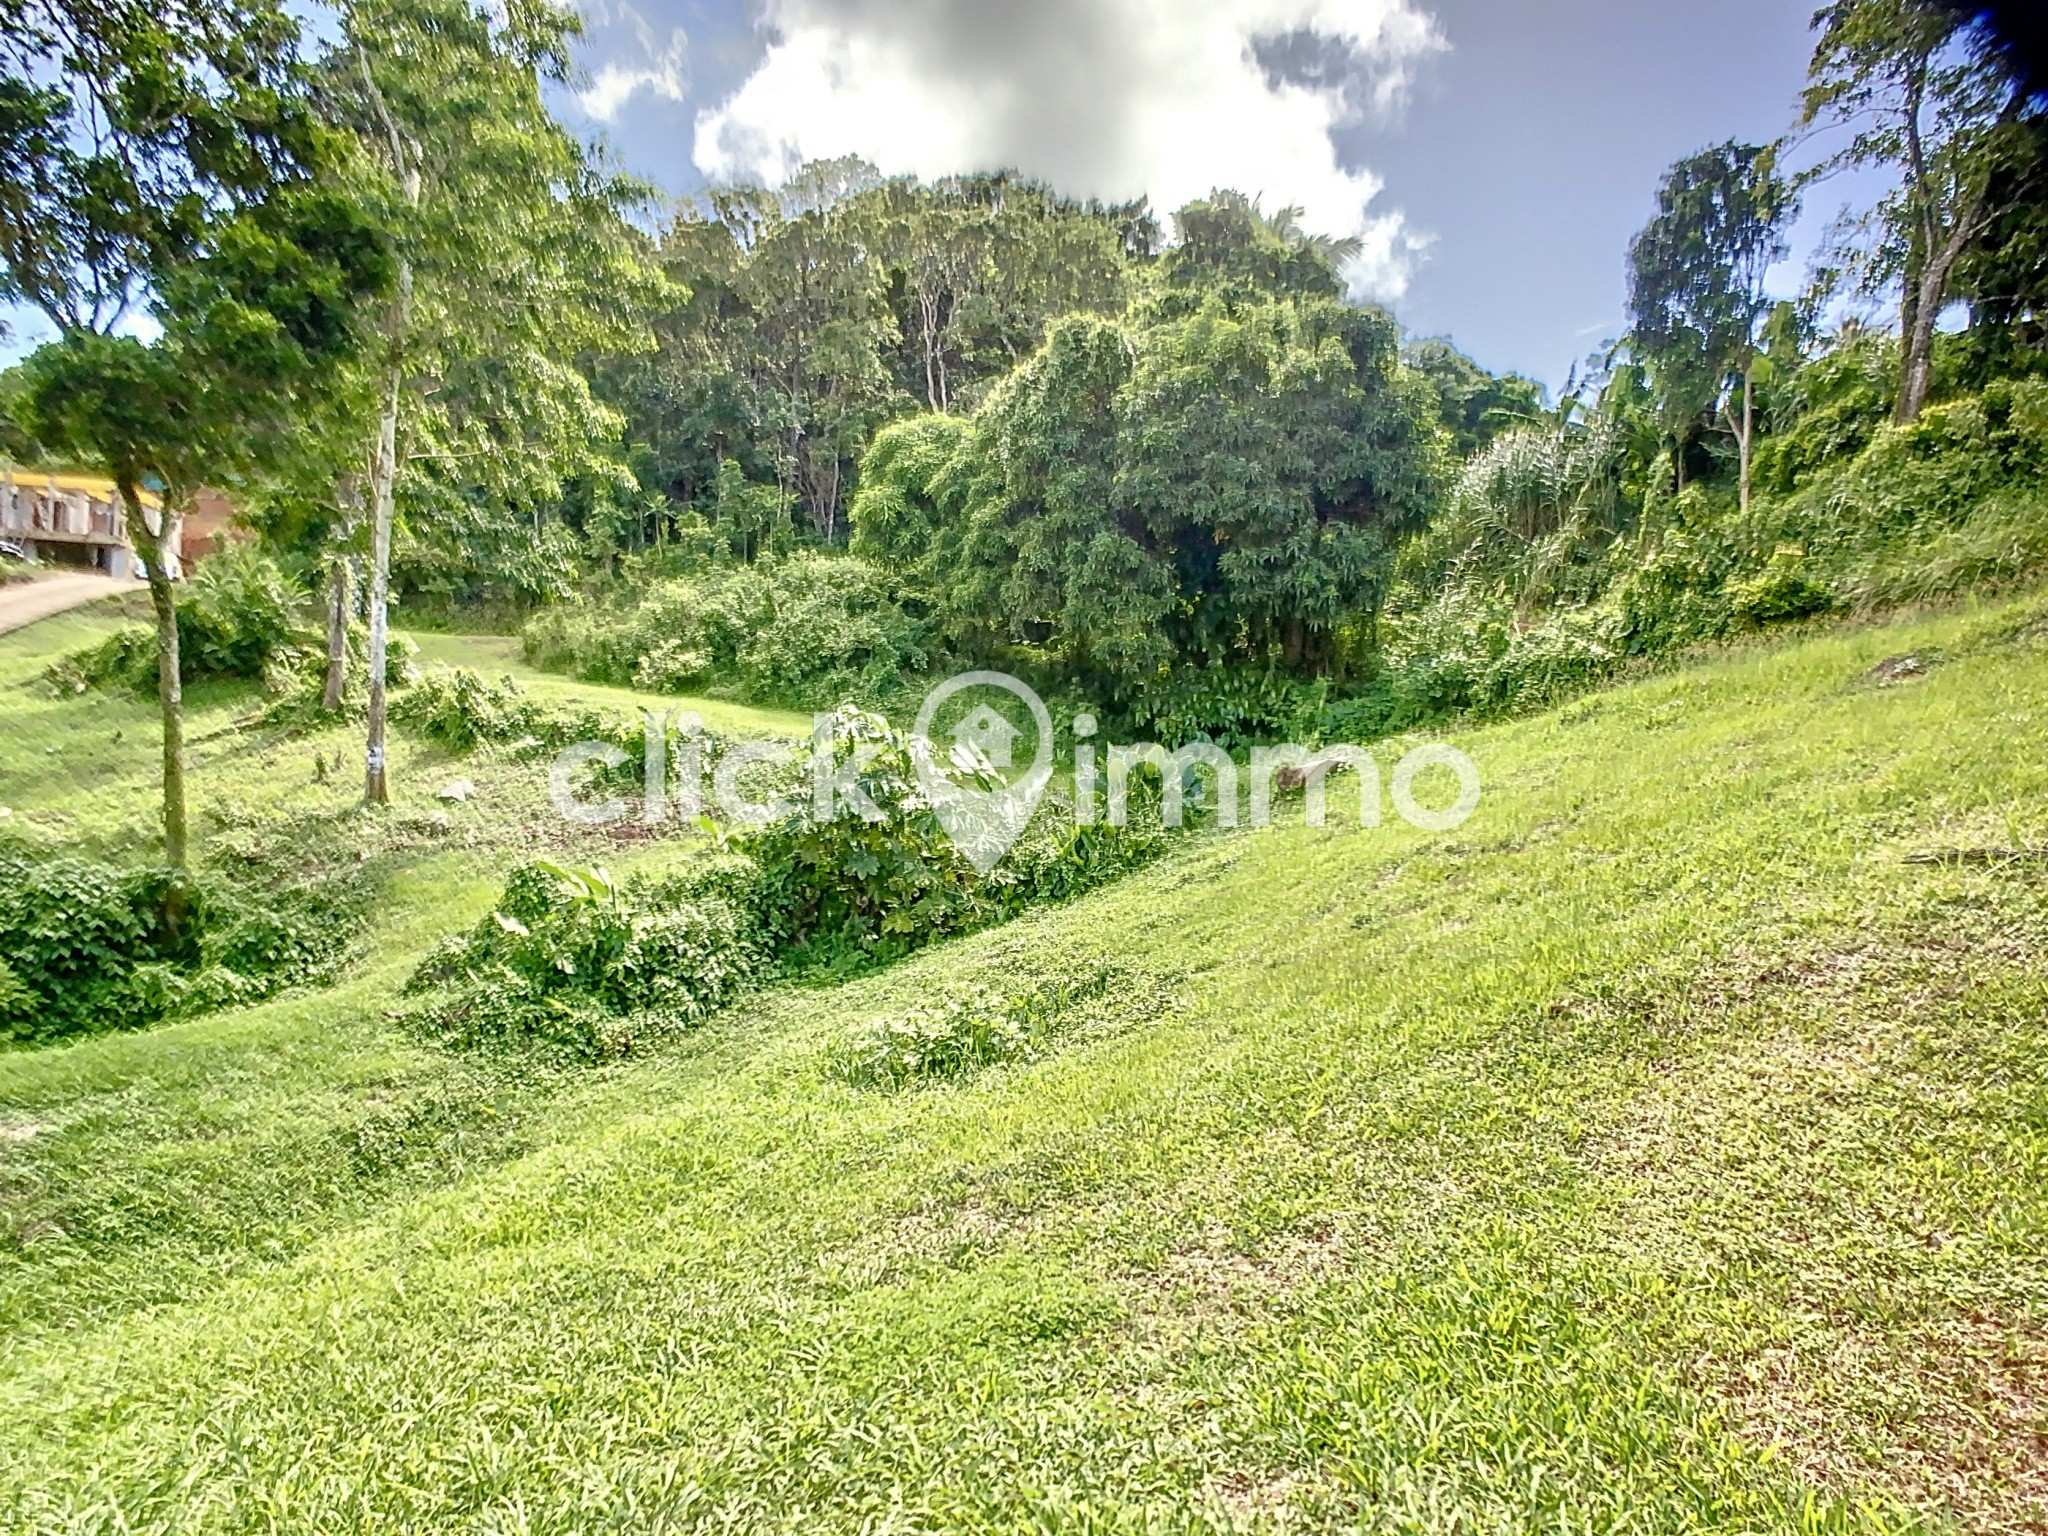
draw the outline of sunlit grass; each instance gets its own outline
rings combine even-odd
[[[1206,839],[1120,885],[837,988],[770,993],[662,1055],[569,1079],[425,1051],[384,1018],[413,955],[486,909],[513,821],[394,863],[371,960],[337,990],[156,1031],[0,1058],[0,1505],[21,1530],[1806,1530],[2039,1525],[2048,1407],[2048,904],[2041,862],[1914,858],[2048,848],[2048,605],[2038,599],[1734,654],[1457,740],[1482,766],[1487,798],[1455,834],[1291,828]],[[831,1074],[841,1041],[951,984],[1050,984],[1109,964],[1129,985],[1048,1059],[885,1095]],[[296,744],[202,766],[202,793],[234,792],[261,819],[310,795]],[[106,731],[96,702],[32,703],[10,690],[0,706],[60,744]],[[1908,652],[1927,670],[1880,687],[1870,669]]]

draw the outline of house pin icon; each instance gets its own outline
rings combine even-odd
[[[1015,742],[1020,732],[1008,719],[990,705],[982,704],[964,717],[951,733],[956,747],[970,746],[978,750],[991,766],[1001,769],[1013,767]]]

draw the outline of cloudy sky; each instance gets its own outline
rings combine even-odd
[[[606,135],[628,166],[680,194],[714,179],[773,178],[801,159],[857,153],[892,173],[1016,167],[1074,193],[1119,199],[1147,193],[1161,211],[1222,184],[1305,207],[1310,228],[1363,236],[1367,252],[1353,276],[1359,291],[1387,302],[1414,334],[1448,334],[1490,367],[1517,369],[1551,381],[1621,325],[1624,245],[1648,213],[1659,173],[1677,156],[1722,138],[1769,139],[1790,126],[1806,61],[1812,0],[1728,0],[1708,9],[1640,0],[590,0],[585,85],[562,109],[577,128]],[[1854,188],[1822,189],[1800,236],[1806,246]]]
[[[1413,335],[1447,334],[1486,365],[1560,383],[1570,366],[1622,328],[1624,246],[1650,211],[1659,174],[1678,156],[1727,137],[1767,140],[1790,126],[1808,54],[1811,0],[1727,0],[1706,9],[1660,0],[582,0],[588,24],[579,87],[559,96],[559,112],[579,133],[603,137],[628,167],[678,196],[720,179],[775,179],[800,160],[857,153],[893,174],[1015,167],[1071,193],[1120,200],[1148,194],[1161,214],[1220,185],[1262,195],[1268,208],[1298,203],[1311,230],[1362,236],[1366,251],[1352,275],[1358,293],[1386,302]],[[1867,201],[1869,184],[1825,186],[1813,196],[1779,287],[1796,288],[1806,252],[1844,201]],[[19,313],[0,354],[18,354],[44,329]]]

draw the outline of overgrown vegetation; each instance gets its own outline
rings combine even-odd
[[[1000,922],[1035,904],[1066,899],[1151,860],[1168,844],[1168,833],[1137,809],[1124,827],[1075,825],[1071,807],[1050,798],[1008,855],[986,875],[978,873],[942,823],[917,782],[908,738],[878,715],[849,708],[834,712],[825,738],[836,762],[868,749],[873,755],[853,781],[875,816],[851,807],[822,819],[809,804],[736,842],[754,864],[753,897],[762,927],[772,944],[797,964],[842,966],[898,957],[939,938]]]
[[[838,1038],[827,1050],[831,1073],[852,1086],[887,1092],[958,1081],[990,1067],[1042,1061],[1062,1044],[1120,1026],[1153,1021],[1169,1007],[1168,989],[1155,977],[1126,965],[1098,962],[1077,967],[1071,974],[1052,972],[1019,987],[956,982],[898,1012],[869,1020]]]
[[[1708,146],[1673,165],[1627,258],[1630,322],[1553,399],[1349,297],[1358,246],[1224,188],[1172,211],[1080,201],[1011,174],[892,180],[848,159],[664,209],[549,108],[575,81],[576,14],[550,0],[343,0],[329,16],[259,0],[196,8],[22,0],[0,17],[0,298],[38,305],[59,334],[0,381],[0,453],[106,470],[150,568],[152,630],[67,618],[0,648],[0,1503],[12,1531],[239,1529],[872,1531],[2021,1530],[2040,1528],[2048,1235],[2046,831],[2048,543],[2047,115],[1977,14],[1925,0],[1838,0],[1821,11],[1798,141]],[[1123,828],[1081,820],[1056,781],[1021,840],[988,872],[954,840],[882,709],[969,665],[1010,670],[1124,739],[1362,741],[1459,719],[1483,803],[1454,839],[1384,822],[1177,838],[1141,803]],[[540,764],[567,745],[604,744],[576,793],[631,794],[680,713],[792,739],[833,706],[817,745],[865,764],[829,814],[793,766],[750,769],[762,826],[694,819],[685,782],[626,822],[556,815]],[[1794,301],[1768,288],[1817,143],[1895,184]],[[205,483],[228,486],[255,541],[169,583],[170,515]],[[446,620],[524,621],[519,650],[471,635],[412,681],[392,600]],[[1895,332],[1842,318],[1873,295],[1897,310]],[[995,766],[962,743],[957,778],[993,791]],[[693,726],[690,771],[734,760]]]
[[[1592,696],[1563,712],[1459,735],[1488,777],[1482,812],[1454,837],[1293,827],[1208,841],[1111,886],[828,987],[776,988],[602,1072],[556,1070],[551,1049],[443,1051],[390,1018],[411,965],[499,904],[501,851],[418,851],[375,908],[374,954],[334,989],[160,1030],[0,1055],[0,1312],[11,1330],[0,1419],[0,1494],[26,1525],[255,1523],[282,1506],[302,1525],[599,1527],[662,1520],[847,1533],[885,1506],[936,1530],[1079,1523],[1232,1531],[1253,1497],[1297,1530],[1345,1530],[1363,1505],[1445,1522],[1877,1532],[1923,1525],[2025,1529],[2034,1483],[2028,1400],[2042,1271],[2043,910],[2035,860],[1996,856],[2044,842],[2043,604],[2033,600],[1807,635]],[[1003,1000],[1106,973],[1108,988],[1030,1058],[856,1088],[837,1069],[949,989]],[[111,818],[150,783],[152,742],[109,743],[108,712],[147,722],[142,704],[13,695],[1,756],[17,823],[77,803],[73,782],[31,788],[49,742],[121,767],[92,814]],[[203,748],[194,786],[345,810],[355,787],[308,785],[303,756],[239,735]],[[690,849],[584,849],[564,866],[643,858],[656,879]],[[431,784],[432,754],[403,759],[401,785]],[[1165,975],[1179,997],[1120,1006]],[[393,1402],[413,1404],[406,1438],[389,1436]],[[512,1415],[524,1453],[496,1462]],[[204,702],[201,737],[234,708]]]
[[[272,560],[246,549],[233,549],[206,562],[180,588],[176,603],[180,642],[180,679],[186,683],[222,679],[283,681],[309,664],[320,641],[302,622],[303,599]],[[152,693],[157,685],[157,636],[153,630],[137,626],[121,629],[96,646],[66,659],[51,671],[53,685],[124,688],[139,693]]]
[[[436,1038],[453,1045],[554,1048],[586,1061],[621,1055],[673,1031],[694,1025],[757,983],[770,967],[748,913],[719,891],[720,881],[701,873],[661,880],[617,882],[602,868],[579,871],[540,861],[513,871],[497,908],[468,934],[444,945],[414,972],[407,991],[433,995],[423,1014]]]
[[[848,706],[833,714],[825,736],[837,759],[874,749],[853,787],[876,812],[819,817],[813,804],[798,805],[764,827],[727,834],[705,822],[730,850],[664,878],[620,883],[602,868],[575,870],[544,861],[515,870],[494,913],[418,967],[409,986],[428,1031],[451,1044],[553,1047],[593,1060],[622,1055],[699,1022],[769,976],[855,975],[944,938],[1003,922],[1037,906],[1069,899],[1143,865],[1165,850],[1169,834],[1140,814],[1126,827],[1076,826],[1068,809],[1048,807],[997,869],[980,874],[947,833],[916,783],[907,740],[880,717]]]
[[[294,886],[262,894],[211,876],[198,878],[173,870],[126,869],[75,859],[37,861],[0,849],[0,981],[0,1039],[12,1044],[45,1044],[85,1034],[130,1028],[255,1002],[286,986],[326,978],[361,921],[361,897],[345,888]]]
[[[690,576],[663,578],[611,605],[557,606],[528,622],[522,640],[528,662],[593,681],[667,692],[728,696],[755,703],[800,707],[848,698],[874,700],[893,696],[926,665],[925,626],[905,612],[883,570],[860,560],[807,554],[748,566],[708,565]]]

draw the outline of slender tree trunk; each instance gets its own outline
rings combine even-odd
[[[1739,509],[1746,515],[1750,505],[1753,420],[1753,358],[1745,361],[1743,376],[1741,428],[1737,435],[1739,462]]]
[[[921,289],[919,295],[921,340],[927,384],[927,399],[931,409],[940,412],[944,411],[943,398],[936,365],[937,331],[936,297]]]
[[[387,340],[389,349],[385,392],[371,464],[372,550],[368,612],[369,636],[368,717],[365,760],[365,799],[372,804],[389,804],[386,745],[389,571],[392,535],[394,485],[397,465],[397,426],[414,276],[409,256],[401,246]],[[379,92],[365,52],[358,51],[358,60],[365,83],[388,136],[393,172],[400,176],[408,206],[417,211],[422,197],[422,175]]]
[[[1931,390],[1933,337],[1936,323],[1946,300],[1949,276],[1974,226],[1961,220],[1942,248],[1931,256],[1916,280],[1908,283],[1912,301],[1902,306],[1901,365],[1900,390],[1895,411],[1895,422],[1903,426],[1917,420]]]
[[[150,532],[133,482],[117,481],[131,531],[139,533],[156,626],[162,746],[162,814],[166,863],[176,870],[186,869],[189,853],[188,820],[185,788],[180,636],[170,571],[177,545],[178,520],[166,497],[154,534]],[[180,904],[173,892],[173,909],[166,914],[174,929],[178,926]]]
[[[402,371],[395,362],[389,370],[372,465],[372,560],[369,597],[368,718],[365,764],[365,799],[374,804],[390,803],[386,754],[389,567],[393,516],[393,490],[396,468],[396,434]],[[409,271],[401,266],[401,290],[409,286]]]
[[[346,694],[347,628],[353,600],[350,560],[345,554],[334,559],[330,573],[327,645],[327,668],[323,707],[326,712],[336,712],[344,705]]]

